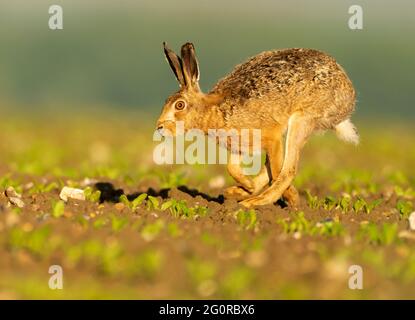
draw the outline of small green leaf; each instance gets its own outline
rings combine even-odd
[[[337,202],[335,198],[331,196],[327,196],[324,200],[324,201],[323,205],[324,209],[329,211],[336,207]]]
[[[95,191],[90,187],[88,187],[84,189],[84,191],[85,199],[92,202],[99,202],[101,198],[101,191],[99,190],[95,190]]]
[[[52,204],[52,216],[56,218],[61,217],[64,213],[65,207],[65,203],[62,201],[58,201]]]
[[[351,201],[351,198],[347,196],[340,198],[339,206],[343,213],[347,212],[349,209]]]
[[[120,218],[115,216],[113,216],[111,221],[112,229],[113,231],[118,232],[124,228],[128,223],[128,219],[124,218]]]
[[[312,209],[316,209],[318,208],[320,204],[317,196],[312,196],[309,190],[306,190],[306,195],[308,206]]]
[[[158,209],[159,207],[159,202],[157,198],[152,196],[148,196],[147,207],[148,210],[154,209]]]
[[[165,202],[164,202],[161,207],[161,211],[164,211],[168,209],[174,205],[174,201],[173,200],[169,200]]]
[[[368,214],[375,208],[380,205],[383,201],[382,199],[377,199],[375,200],[369,204],[366,204],[364,208],[365,208],[366,213]]]
[[[353,205],[353,209],[356,213],[362,210],[366,204],[366,201],[364,199],[360,198],[358,198]]]
[[[133,200],[131,204],[132,204],[132,209],[135,210],[138,206],[142,204],[143,201],[147,198],[147,194],[145,193],[143,193],[141,194]]]
[[[130,202],[125,194],[124,194],[119,197],[119,201],[129,207],[130,207]]]
[[[399,211],[399,212],[403,218],[408,218],[413,209],[413,205],[412,202],[408,201],[405,201],[399,200],[396,206]]]

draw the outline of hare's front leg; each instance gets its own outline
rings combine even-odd
[[[234,186],[228,187],[225,191],[225,197],[240,200],[248,197],[259,192],[268,184],[270,180],[268,175],[268,171],[266,166],[262,166],[260,173],[256,176],[252,178],[244,174],[243,170],[241,166],[241,157],[238,155],[232,154],[229,162],[227,168],[229,173],[240,186]]]
[[[314,129],[313,121],[299,113],[296,113],[291,116],[289,120],[286,138],[285,152],[283,164],[281,171],[276,179],[273,180],[271,186],[258,195],[242,201],[241,204],[248,208],[256,205],[263,205],[273,203],[279,199],[290,186],[295,175],[298,167],[300,152],[308,138]]]

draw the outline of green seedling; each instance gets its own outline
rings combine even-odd
[[[255,227],[257,223],[257,215],[255,210],[251,209],[247,211],[241,210],[237,211],[236,216],[238,224],[248,230],[251,229],[255,228]]]
[[[100,202],[101,196],[101,191],[99,190],[92,190],[94,189],[90,187],[86,187],[84,191],[85,199],[89,201],[97,203]]]
[[[110,167],[97,167],[92,173],[93,176],[102,176],[107,177],[114,180],[121,176],[122,174],[120,168]]]
[[[125,205],[130,208],[131,207],[131,203],[130,202],[125,194],[124,194],[119,197],[119,201]]]
[[[365,204],[364,209],[367,214],[371,213],[371,211],[380,205],[383,201],[382,199],[377,199],[375,200],[370,203],[366,203],[366,206]]]
[[[16,180],[13,180],[7,175],[1,178],[0,179],[0,189],[6,189],[9,187],[13,187],[16,192],[20,194],[23,192],[23,188],[20,183],[20,182]]]
[[[387,223],[383,223],[382,225],[378,226],[377,224],[370,222],[371,223],[361,225],[359,232],[359,237],[367,239],[370,243],[380,245],[389,245],[398,242],[399,238],[398,237],[398,225],[395,223],[391,224]]]
[[[346,213],[350,208],[351,200],[350,196],[344,196],[338,200],[335,197],[331,196],[326,196],[323,200],[319,200],[317,196],[313,196],[307,189],[306,194],[307,202],[308,206],[312,209],[317,209],[320,207],[328,211],[332,211],[333,209],[340,208],[343,213]],[[358,202],[357,206],[361,205]]]
[[[399,185],[405,185],[409,184],[409,180],[407,176],[401,171],[395,171],[390,175],[389,180],[393,183],[395,183]]]
[[[82,215],[78,216],[73,220],[75,221],[83,228],[87,229],[89,226],[88,220]]]
[[[106,244],[105,245],[102,252],[99,257],[99,263],[98,265],[102,270],[105,273],[113,275],[117,275],[124,271],[121,264],[123,253],[124,253],[122,248],[118,241],[112,241]]]
[[[146,193],[142,193],[132,201],[131,202],[131,206],[132,210],[136,210],[143,202],[147,197],[147,195]]]
[[[332,221],[328,221],[316,224],[316,226],[312,229],[311,233],[314,234],[318,234],[322,236],[330,237],[334,237],[343,235],[344,233],[344,227],[339,221],[333,220]]]
[[[373,182],[369,182],[367,185],[367,189],[369,193],[373,194],[378,193],[376,192],[380,189],[379,188],[378,184],[377,184]]]
[[[29,232],[25,232],[20,228],[13,228],[9,236],[9,243],[12,248],[17,249],[25,249],[29,251],[29,252],[38,256],[48,256],[58,245],[59,247],[60,238],[54,238],[52,242],[50,238],[51,234],[51,230],[50,226],[45,226],[38,229],[33,230]]]
[[[113,215],[111,219],[111,225],[112,229],[114,232],[118,232],[128,225],[129,221],[127,218],[121,217],[120,217]]]
[[[215,236],[212,234],[205,231],[206,232],[203,232],[200,238],[202,242],[203,243],[210,246],[215,246],[219,245],[221,241],[219,238],[220,237]]]
[[[207,209],[206,207],[196,206],[192,208],[193,207],[188,207],[187,202],[183,200],[170,199],[162,204],[161,208],[161,211],[169,210],[173,216],[177,218],[180,217],[193,218],[197,216],[205,216],[207,213]]]
[[[221,290],[223,290],[226,298],[234,299],[238,299],[251,285],[255,279],[255,273],[250,269],[244,266],[237,266],[228,272],[221,283]]]
[[[402,218],[408,218],[410,214],[413,210],[413,205],[411,201],[404,201],[400,200],[399,202],[398,200],[396,207],[398,210]]]
[[[164,256],[161,251],[155,250],[147,250],[137,256],[134,260],[133,264],[132,273],[136,275],[142,276],[147,279],[151,280],[155,278],[157,274],[161,269],[163,265]]]
[[[320,203],[318,197],[316,196],[311,195],[310,191],[308,190],[306,190],[306,195],[308,206],[312,209],[317,209],[319,207]]]
[[[147,210],[158,210],[159,208],[159,202],[157,198],[152,196],[148,196],[147,203]]]
[[[407,199],[411,199],[415,198],[415,190],[410,187],[406,189],[403,189],[403,188],[399,186],[395,186],[394,190],[397,196],[400,197]]]
[[[186,201],[182,200],[170,199],[162,204],[161,209],[161,211],[164,211],[168,209],[174,217],[179,217],[179,216],[188,214],[189,211],[187,205]]]
[[[188,273],[191,279],[195,284],[199,284],[205,281],[211,280],[216,276],[217,272],[217,267],[215,263],[208,261],[202,261],[198,259],[194,258],[193,258],[189,260],[188,260],[186,264],[187,273]]]
[[[150,242],[156,238],[164,228],[165,224],[163,220],[157,220],[157,221],[151,224],[149,224],[145,225],[141,231],[141,235],[143,239]]]
[[[148,196],[146,193],[142,193],[132,201],[129,201],[128,197],[124,194],[120,196],[119,201],[124,204],[129,208],[134,211],[142,204],[147,197]],[[149,198],[154,198],[154,197],[149,196]],[[150,205],[147,205],[147,209],[149,206]],[[151,201],[150,199],[148,200]]]
[[[351,200],[350,196],[343,196],[338,203],[338,206],[344,214],[345,213],[350,209]]]
[[[321,222],[313,223],[305,218],[304,214],[305,213],[301,211],[293,215],[293,218],[290,220],[285,219],[281,219],[277,221],[283,228],[284,232],[289,234],[298,233],[311,236],[318,235],[330,237],[335,236],[340,236],[344,234],[344,227],[339,221],[335,220],[330,220]]]
[[[293,215],[293,219],[292,220],[280,219],[276,222],[282,226],[285,233],[293,233],[297,232],[306,233],[310,230],[310,222],[305,218],[304,214],[305,213],[301,211]]]
[[[89,240],[74,246],[69,247],[67,259],[72,263],[77,263],[81,261],[91,264],[104,273],[113,275],[114,274],[118,275],[123,271],[122,264],[123,250],[118,241],[114,240],[108,243],[103,244],[102,242],[95,240]]]
[[[354,203],[353,206],[353,210],[357,213],[363,210],[364,212],[368,214],[372,211],[384,201],[381,199],[377,199],[369,203],[364,200],[364,199],[359,197]]]
[[[169,223],[167,226],[167,231],[170,236],[174,238],[176,238],[182,235],[183,233],[182,231],[176,223]]]
[[[45,193],[52,192],[50,191],[56,190],[60,188],[60,185],[56,182],[52,182],[48,184],[35,184],[29,191],[30,194]]]
[[[23,211],[22,208],[16,207],[15,207],[11,209],[12,212],[17,215],[20,215],[22,212]]]
[[[323,202],[323,208],[326,210],[330,211],[336,207],[337,205],[337,201],[334,197],[330,196],[326,196]]]
[[[360,212],[363,208],[365,206],[366,202],[364,199],[360,198],[358,198],[354,203],[352,207],[353,209],[356,213]]]
[[[108,224],[108,219],[105,217],[100,217],[96,219],[93,223],[93,227],[96,229],[100,229],[104,227],[104,226]]]
[[[64,213],[65,209],[65,203],[62,201],[57,201],[52,203],[52,216],[56,218],[57,218],[61,217]]]

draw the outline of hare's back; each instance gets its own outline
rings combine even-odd
[[[236,66],[232,72],[217,83],[212,92],[224,94],[228,98],[243,102],[247,100],[265,97],[271,94],[283,94],[289,92],[293,92],[293,87],[315,87],[331,89],[337,82],[347,80],[347,77],[342,69],[332,57],[320,51],[312,49],[296,49],[298,48],[273,51],[267,51],[253,57],[241,64]]]

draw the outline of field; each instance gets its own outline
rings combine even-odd
[[[246,210],[233,200],[222,199],[223,188],[233,183],[224,166],[198,165],[156,166],[152,159],[154,118],[144,115],[88,115],[81,117],[22,117],[15,115],[3,116],[0,129],[0,298],[49,299],[95,298],[134,299],[214,299],[286,299],[415,298],[415,232],[409,229],[409,216],[414,211],[415,187],[415,142],[411,126],[402,124],[358,122],[362,143],[356,147],[339,142],[332,133],[313,137],[304,149],[299,173],[295,181],[301,195],[301,204],[295,211],[281,203]],[[51,290],[48,285],[50,265],[60,265],[63,271],[63,290]],[[363,269],[363,290],[349,289],[349,268],[357,264]],[[85,189],[86,200],[60,200],[59,194],[64,186]],[[10,204],[10,187],[23,197]]]

